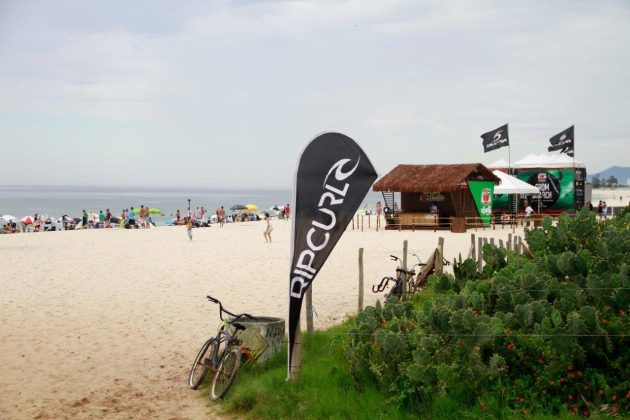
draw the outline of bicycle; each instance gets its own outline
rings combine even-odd
[[[194,361],[189,375],[188,384],[191,389],[196,390],[204,380],[209,370],[214,372],[210,393],[210,399],[215,400],[220,399],[226,394],[233,382],[241,362],[241,346],[242,342],[236,335],[239,331],[246,330],[245,326],[238,322],[241,318],[246,317],[256,321],[256,318],[251,315],[244,313],[238,315],[226,310],[218,299],[207,295],[209,301],[219,305],[219,314],[222,324],[215,337],[211,337],[203,344]],[[224,320],[224,313],[232,317]]]
[[[390,255],[390,259],[394,261],[399,261],[399,267],[396,268],[396,278],[390,277],[388,276],[384,277],[378,285],[373,285],[372,288],[373,293],[379,293],[386,290],[390,282],[394,282],[394,285],[390,291],[390,293],[385,295],[385,300],[395,297],[400,298],[402,295],[403,280],[406,276],[407,288],[407,293],[410,294],[416,292],[415,277],[416,273],[415,268],[419,266],[425,266],[426,264],[421,262],[421,261],[417,254],[411,254],[418,259],[418,263],[414,264],[411,269],[405,270],[402,265],[402,260],[394,255]]]

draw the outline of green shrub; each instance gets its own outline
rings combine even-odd
[[[354,379],[373,377],[392,401],[407,407],[454,396],[463,404],[471,406],[490,396],[497,410],[527,410],[553,414],[626,413],[630,411],[630,344],[626,334],[630,334],[630,212],[623,212],[609,220],[598,222],[591,211],[581,211],[576,218],[562,217],[555,227],[547,217],[541,227],[526,231],[526,239],[534,255],[533,260],[489,245],[483,246],[484,270],[479,274],[474,260],[459,260],[454,263],[454,275],[429,276],[431,299],[387,302],[384,307],[379,303],[361,313],[346,345],[345,355]]]

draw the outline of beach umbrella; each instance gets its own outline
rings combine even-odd
[[[26,216],[21,219],[20,220],[21,223],[29,225],[34,223],[34,218],[31,216]]]
[[[247,210],[258,210],[258,207],[254,204],[247,204],[246,207]]]
[[[237,204],[231,207],[230,206],[230,210],[234,211],[239,210],[244,210],[248,207],[242,204]]]
[[[150,214],[162,214],[162,211],[160,209],[154,208],[150,208],[149,211]]]
[[[3,220],[7,222],[10,222],[17,221],[17,218],[11,215],[4,215],[0,218]]]

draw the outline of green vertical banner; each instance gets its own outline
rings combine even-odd
[[[467,181],[475,203],[477,207],[479,215],[484,224],[490,224],[492,215],[492,207],[494,187],[494,182],[490,181]]]

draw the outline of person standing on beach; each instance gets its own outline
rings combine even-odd
[[[223,226],[225,219],[225,211],[223,206],[221,206],[219,210],[218,208],[217,214],[218,220],[219,218],[220,227],[224,227]]]
[[[149,208],[148,206],[144,208],[144,212],[143,221],[144,228],[149,228],[149,224],[150,216]]]
[[[266,229],[263,234],[266,242],[270,243],[272,242],[271,237],[271,233],[273,229],[271,222],[271,217],[270,219],[269,213],[265,213]]]
[[[128,213],[129,222],[128,224],[128,228],[135,228],[135,223],[136,215],[134,209],[134,207],[130,207],[130,209]]]
[[[100,228],[104,227],[105,223],[105,215],[103,211],[101,210],[99,210],[99,222],[97,226],[99,228]]]
[[[144,228],[144,221],[145,209],[143,204],[142,203],[140,210],[139,208],[138,217],[138,222],[140,226],[140,228]]]
[[[85,209],[83,210],[82,219],[82,227],[83,229],[87,229],[88,225],[88,215]]]
[[[377,218],[381,216],[382,210],[382,203],[379,201],[377,201],[375,209],[375,213],[377,217]]]
[[[284,208],[284,215],[285,221],[288,220],[289,220],[290,212],[290,206],[288,202]]]
[[[192,222],[191,218],[188,218],[187,225],[187,233],[190,240],[191,242],[192,240]]]

